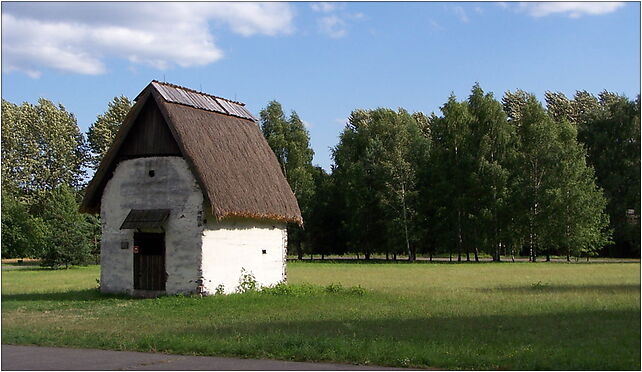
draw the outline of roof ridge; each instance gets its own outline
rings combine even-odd
[[[163,82],[161,82],[157,80],[152,80],[152,83],[154,83],[180,89],[194,93],[226,101],[237,104],[241,106],[245,106],[245,103],[228,99],[223,97],[213,95],[208,93],[202,92],[189,88],[175,84],[171,83]]]

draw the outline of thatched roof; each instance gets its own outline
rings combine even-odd
[[[174,85],[154,81],[142,91],[120,128],[109,151],[107,152],[88,187],[81,206],[81,211],[95,213],[99,211],[102,193],[117,164],[119,150],[127,140],[127,136],[133,126],[144,124],[136,120],[142,108],[148,100],[156,104],[181,152],[191,169],[211,207],[213,215],[218,219],[235,216],[303,223],[298,204],[282,172],[275,156],[250,113],[238,102],[227,100]]]

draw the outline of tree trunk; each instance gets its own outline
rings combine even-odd
[[[324,260],[324,255],[322,252],[321,256],[321,260]]]
[[[475,248],[474,251],[474,258],[475,262],[479,262],[478,253],[478,248]]]
[[[370,252],[368,251],[366,252],[365,253],[365,260],[370,260]]]
[[[431,250],[429,253],[429,261],[432,262],[433,260],[433,255]]]
[[[393,261],[397,261],[397,255],[395,251],[393,254]]]
[[[303,258],[303,252],[302,247],[300,243],[301,242],[297,242],[297,245],[296,245],[298,260],[302,260]]]
[[[458,236],[457,247],[457,251],[458,257],[457,262],[461,262],[462,235],[461,222],[461,212],[459,209],[457,212]]]
[[[548,252],[546,255],[546,262],[550,262],[551,261],[550,256],[550,255]]]
[[[405,191],[405,187],[403,183],[402,184],[402,189],[401,187],[402,195],[403,215],[404,227],[405,237],[406,249],[408,254],[408,258],[409,262],[414,260],[411,250],[409,242],[409,238],[407,224],[407,214],[406,210]]]
[[[386,261],[390,260],[389,259],[389,252],[387,248],[386,253]]]
[[[532,262],[536,262],[537,253],[536,252],[536,247],[533,247],[532,250]]]

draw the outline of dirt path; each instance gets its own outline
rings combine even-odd
[[[88,349],[77,349],[31,346],[7,345],[2,344],[1,349],[1,370],[394,370],[402,370],[386,367],[353,365],[345,364],[295,362],[287,361],[247,359],[175,355],[169,354],[115,351]]]

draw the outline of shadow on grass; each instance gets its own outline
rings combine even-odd
[[[445,368],[508,369],[640,369],[640,312],[635,310],[610,310],[606,311],[567,312],[521,315],[446,316],[436,317],[364,319],[357,316],[343,315],[346,319],[310,320],[286,320],[257,322],[249,320],[236,322],[232,325],[190,327],[175,335],[190,340],[189,351],[207,353],[209,341],[214,334],[217,340],[233,344],[232,353],[256,357],[269,356],[317,361],[332,360],[362,363],[369,361],[375,364],[394,366],[429,366]]]
[[[73,290],[61,292],[26,293],[14,294],[3,294],[1,297],[2,301],[18,301],[16,302],[25,301],[100,301],[114,299],[128,299],[132,298],[125,295],[117,294],[106,294],[100,293],[98,289],[87,289],[83,290]]]
[[[324,259],[316,258],[312,259],[308,258],[304,258],[300,260],[296,258],[288,258],[287,262],[308,263],[316,263],[320,264],[325,263],[363,264],[410,264],[414,265],[429,264],[461,264],[469,265],[490,264],[494,265],[501,264],[517,264],[540,265],[554,264],[573,265],[602,264],[640,264],[640,259],[595,259],[589,262],[583,260],[566,262],[566,259],[554,259],[549,262],[542,260],[535,262],[529,262],[527,258],[518,258],[513,262],[509,259],[504,259],[500,261],[494,261],[490,258],[482,258],[478,261],[471,260],[469,261],[463,260],[458,262],[456,258],[451,261],[447,258],[437,257],[431,261],[424,258],[418,259],[415,261],[408,261],[407,259],[387,260],[384,258],[372,258],[368,260],[361,258],[360,259],[345,257],[347,258],[332,258]]]
[[[40,266],[34,265],[29,265],[7,264],[2,264],[2,270],[10,270],[17,271],[15,270],[24,271],[53,271],[52,269]]]
[[[513,293],[546,293],[593,292],[622,293],[639,294],[641,290],[640,285],[632,284],[624,284],[602,285],[598,284],[576,285],[554,285],[543,282],[539,282],[526,286],[503,287],[487,288],[482,288],[477,290],[486,293],[498,292]]]
[[[76,265],[65,268],[66,267],[61,267],[55,268],[37,265],[8,263],[8,264],[2,263],[2,270],[9,271],[35,271],[40,272],[44,271],[53,272],[65,272],[88,268],[96,265]]]
[[[288,258],[286,262],[298,263],[321,264],[361,264],[365,265],[369,264],[408,265],[435,264],[473,264],[494,263],[491,261],[481,261],[477,262],[471,261],[468,262],[464,261],[459,262],[455,261],[441,260],[435,260],[431,261],[427,260],[421,260],[411,261],[399,259],[395,261],[391,259],[389,260],[377,258],[365,259],[348,258],[326,259],[315,258],[311,260],[305,258],[301,260],[294,258]]]

